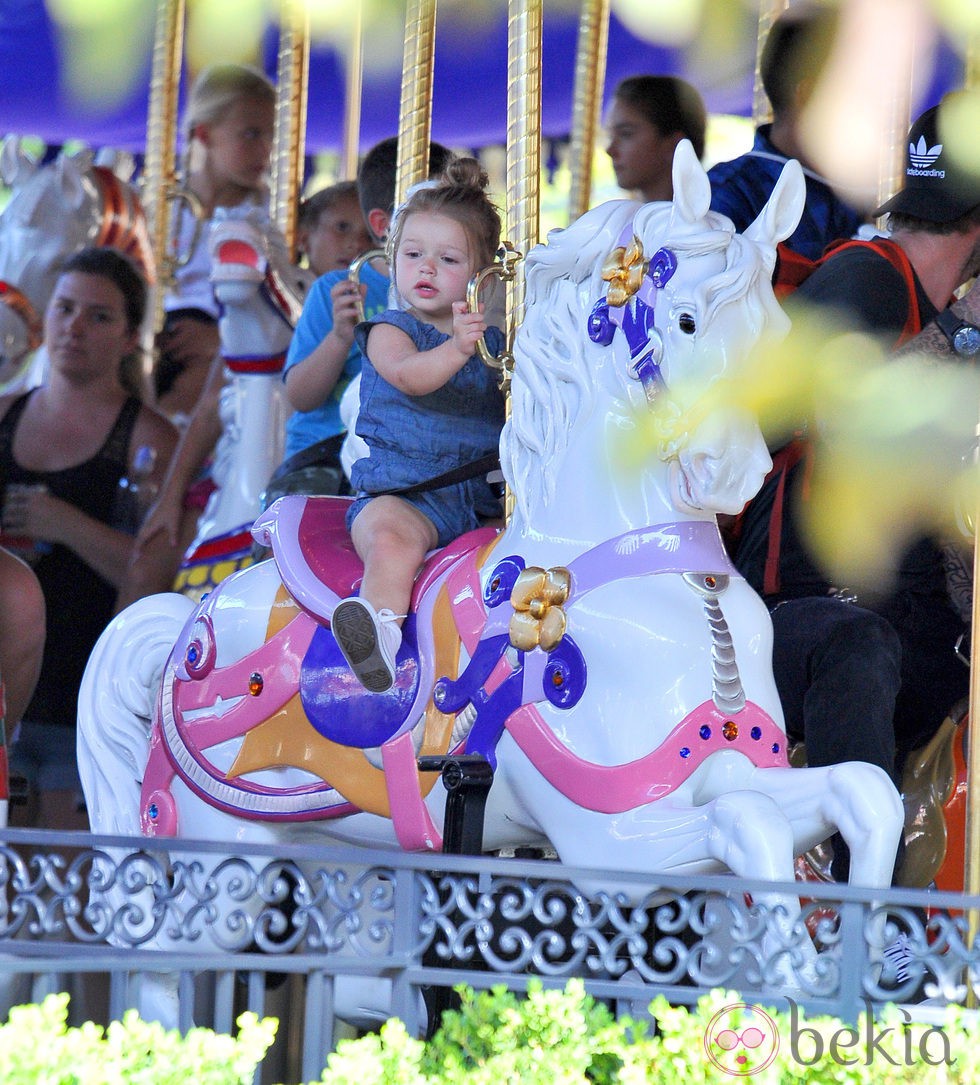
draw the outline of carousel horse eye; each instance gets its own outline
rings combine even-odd
[[[678,326],[681,332],[687,335],[692,335],[696,332],[697,328],[696,322],[694,316],[688,313],[681,313],[678,319]]]

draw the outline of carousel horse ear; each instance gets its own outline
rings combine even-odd
[[[106,168],[112,172],[121,182],[128,183],[132,178],[135,171],[135,159],[133,155],[125,151],[108,148],[100,148],[95,157],[95,165]]]
[[[692,224],[702,221],[710,208],[711,194],[710,182],[689,140],[683,138],[676,147],[672,166],[673,200],[675,211],[685,221]]]
[[[21,139],[14,135],[9,135],[4,138],[0,147],[0,179],[6,187],[13,188],[24,184],[36,171],[38,166],[36,157],[21,149]]]
[[[59,155],[55,162],[59,184],[64,200],[64,205],[71,210],[77,210],[84,206],[86,195],[85,175],[91,166],[92,157],[90,152],[81,152],[74,155]]]
[[[806,195],[805,179],[800,163],[794,159],[789,159],[784,167],[768,201],[753,223],[744,232],[744,236],[754,241],[773,247],[779,242],[790,236],[796,228],[803,211]]]

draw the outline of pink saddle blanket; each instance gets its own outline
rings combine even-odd
[[[356,592],[363,575],[363,565],[352,544],[345,520],[346,512],[353,499],[349,497],[286,495],[274,502],[254,523],[252,533],[257,542],[271,549],[284,585],[299,605],[320,622],[329,622],[336,603]],[[413,594],[413,608],[430,583],[462,554],[490,541],[496,536],[496,529],[487,527],[465,534],[448,546],[429,555],[415,583]]]

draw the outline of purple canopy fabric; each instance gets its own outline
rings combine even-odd
[[[135,80],[137,90],[99,111],[85,105],[66,88],[64,48],[43,0],[0,0],[0,132],[39,136],[50,145],[76,138],[94,147],[109,146],[140,152],[144,148],[152,42],[136,34],[122,35],[114,49],[140,50],[142,75]],[[507,6],[501,2],[499,11],[482,27],[444,5],[437,14],[432,137],[455,146],[476,148],[506,141]],[[610,24],[605,95],[626,75],[657,72],[683,75],[701,89],[710,112],[751,114],[756,25],[747,4],[721,64],[715,56],[709,63],[698,54],[697,43],[682,51],[637,40],[613,14]],[[566,137],[571,126],[574,67],[578,26],[574,11],[549,12],[545,6],[542,58],[542,133],[549,138]],[[315,44],[311,51],[307,136],[308,153],[340,148],[343,130],[343,62],[332,46]],[[397,132],[400,95],[400,71],[372,72],[365,66],[360,135],[361,149]],[[955,59],[947,51],[942,57],[929,92],[931,101],[961,78]],[[270,25],[261,46],[265,69],[274,76],[279,32]],[[113,65],[113,47],[107,44],[106,71]]]
[[[60,77],[65,68],[57,33],[45,4],[32,0],[0,0],[0,131],[36,135],[53,144],[74,137],[94,146],[109,145],[138,152],[144,144],[150,74],[150,42],[130,40],[128,46],[145,51],[143,77],[138,91],[105,111],[94,112],[72,99]],[[477,35],[472,20],[453,20],[450,12],[438,12],[433,114],[433,137],[462,146],[482,146],[506,141],[507,12],[503,11]],[[546,20],[543,44],[543,123],[547,136],[564,136],[570,128],[577,20],[566,13]],[[344,62],[331,46],[315,44],[311,50],[308,108],[307,147],[311,152],[338,148],[343,138]],[[361,117],[361,148],[397,132],[401,74],[398,69],[379,74],[365,69]],[[684,58],[677,52],[636,41],[614,18],[611,23],[607,82],[611,87],[621,76],[647,71],[679,72]],[[736,88],[727,89],[715,104],[733,112],[751,105],[751,65]],[[274,77],[279,33],[271,26],[263,43],[264,68]]]

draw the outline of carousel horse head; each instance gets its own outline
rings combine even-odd
[[[95,830],[266,841],[312,834],[365,846],[422,850],[442,847],[447,790],[438,773],[419,766],[419,758],[466,755],[493,770],[482,835],[485,850],[550,844],[564,863],[603,870],[605,888],[621,872],[694,874],[725,871],[770,882],[793,881],[793,858],[840,829],[852,849],[851,880],[870,887],[889,884],[902,817],[900,799],[887,775],[869,764],[790,769],[781,709],[771,670],[771,623],[763,602],[738,574],[724,550],[713,515],[740,505],[761,479],[769,459],[754,420],[726,410],[721,396],[699,413],[697,394],[723,386],[761,333],[787,325],[770,287],[776,243],[794,229],[803,201],[803,172],[791,162],[754,226],[740,237],[726,218],[710,212],[707,178],[689,145],[681,143],[674,162],[674,201],[643,206],[623,201],[596,208],[528,254],[525,320],[515,341],[514,402],[500,452],[518,507],[502,532],[485,526],[431,555],[418,573],[391,689],[378,695],[360,689],[330,630],[334,607],[356,590],[363,572],[344,526],[345,498],[284,496],[258,518],[252,532],[274,555],[224,580],[197,605],[170,595],[142,600],[110,623],[89,660],[79,697],[79,766]],[[616,441],[662,408],[671,425],[634,468],[624,462]],[[800,904],[775,888],[752,897],[775,916],[772,940],[786,948]]]
[[[143,209],[129,181],[133,171],[132,157],[108,151],[95,158],[89,150],[61,155],[42,167],[22,149],[16,137],[7,137],[0,148],[0,177],[12,192],[0,219],[0,383],[14,380],[40,341],[41,322],[64,259],[86,246],[112,246],[132,257],[151,283],[155,275]]]
[[[709,210],[710,185],[688,141],[680,142],[673,162],[674,201],[641,205],[621,200],[590,210],[567,229],[553,232],[547,245],[533,250],[526,262],[526,317],[516,337],[512,412],[502,440],[502,460],[524,522],[558,498],[555,487],[564,459],[580,459],[567,473],[586,478],[601,470],[614,476],[617,490],[636,486],[636,473],[612,462],[617,438],[635,430],[642,415],[653,408],[670,423],[652,456],[669,467],[665,493],[676,512],[693,515],[738,512],[758,488],[771,463],[754,419],[732,407],[699,419],[693,404],[713,383],[733,375],[750,347],[764,333],[784,333],[789,325],[770,288],[776,243],[790,233],[802,210],[803,178],[794,162],[784,172],[763,212],[743,235],[735,234],[729,220]]]
[[[222,429],[210,474],[216,487],[198,521],[197,533],[178,570],[177,589],[197,599],[221,580],[251,562],[253,542],[249,528],[261,509],[261,497],[270,477],[283,458],[286,407],[281,378],[286,352],[313,274],[290,263],[286,246],[278,231],[257,216],[227,217],[218,211],[210,230],[211,282],[220,309],[219,328],[222,354],[228,377],[218,406]]]

